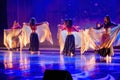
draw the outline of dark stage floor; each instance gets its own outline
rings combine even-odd
[[[0,80],[42,80],[43,76],[44,76],[44,72],[46,69],[55,70],[65,70],[69,71],[72,76],[73,80],[120,80],[120,51],[119,49],[115,50],[115,54],[112,58],[112,61],[108,63],[102,60],[101,59],[99,55],[94,53],[93,51],[89,51],[84,54],[85,55],[80,55],[79,51],[76,51],[76,56],[71,57],[69,56],[64,56],[59,54],[59,50],[55,49],[48,49],[50,50],[44,49],[46,50],[41,50],[40,53],[35,52],[37,53],[32,54],[28,51],[17,51],[19,52],[13,51],[1,50],[0,53]]]

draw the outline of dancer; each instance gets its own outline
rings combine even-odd
[[[115,55],[114,54],[113,47],[112,45],[108,46],[110,43],[108,45],[108,41],[112,40],[111,39],[110,35],[111,37],[110,33],[111,35],[111,28],[116,27],[114,26],[118,26],[116,24],[112,23],[109,16],[105,16],[104,21],[104,23],[101,27],[101,28],[104,27],[104,33],[103,31],[102,38],[100,48],[98,51],[98,52],[101,56],[106,57],[105,60],[106,58],[106,62],[111,62],[111,56]]]
[[[21,43],[22,49],[25,45],[26,47],[29,43],[30,45],[29,50],[33,52],[34,51],[38,51],[39,49],[39,43],[42,43],[46,40],[50,42],[52,45],[53,43],[52,37],[49,27],[49,23],[47,21],[43,22],[37,23],[35,18],[33,18],[35,17],[31,18],[29,23],[23,23],[22,34],[22,41],[21,39],[22,45]]]
[[[10,33],[12,33],[11,40],[11,44],[12,48],[9,50],[13,50],[18,51],[20,47],[20,36],[22,31],[20,29],[22,28],[19,23],[20,22],[14,21],[13,24],[12,28],[12,32]]]
[[[39,49],[39,43],[38,34],[36,33],[37,25],[38,25],[40,24],[36,24],[36,20],[33,16],[30,20],[29,24],[28,24],[30,27],[32,31],[32,33],[30,35],[30,45],[29,50],[32,51],[38,51]]]
[[[64,24],[62,28],[64,28],[61,30],[66,30],[67,31],[67,35],[64,46],[63,53],[65,53],[65,55],[73,56],[75,53],[75,38],[73,34],[71,33],[74,31],[75,31],[79,32],[80,31],[76,29],[72,24],[72,20],[66,20],[65,19]]]

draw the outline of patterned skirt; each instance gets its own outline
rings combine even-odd
[[[107,46],[106,48],[106,46],[107,44],[110,44],[108,43],[110,39],[110,34],[104,34],[102,35],[102,44],[106,44],[106,45],[103,46],[103,48],[98,50],[98,52],[101,56],[106,57],[108,55],[108,56],[112,56],[113,55],[113,47],[111,46],[110,47]],[[106,44],[107,43],[107,44]]]

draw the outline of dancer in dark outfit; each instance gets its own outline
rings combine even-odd
[[[80,31],[78,30],[74,27],[73,28],[72,21],[73,20],[65,20],[64,24],[65,28],[64,28],[67,32],[67,36],[65,42],[63,53],[65,53],[65,55],[73,56],[75,53],[75,39],[73,34],[71,33],[74,31]]]
[[[31,24],[29,24],[32,31],[32,33],[30,35],[30,46],[29,50],[32,51],[38,51],[39,49],[39,43],[38,34],[36,32],[37,27],[35,18],[31,18],[30,23]]]

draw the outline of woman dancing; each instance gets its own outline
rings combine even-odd
[[[61,30],[66,30],[67,31],[67,35],[64,46],[63,53],[65,53],[65,55],[73,56],[75,53],[75,38],[73,34],[71,33],[74,31],[78,31],[76,32],[80,31],[76,29],[72,24],[72,20],[66,20],[65,19],[64,24],[62,28],[64,28]]]
[[[13,50],[18,51],[20,47],[20,36],[22,32],[20,29],[22,28],[19,23],[20,22],[14,21],[12,28],[12,33],[11,31],[12,35],[11,38],[12,36],[12,41],[11,39],[12,43],[12,49],[10,50]]]
[[[30,35],[30,45],[29,50],[32,51],[38,51],[39,49],[39,43],[38,34],[36,32],[37,27],[36,20],[34,17],[30,19],[29,25],[32,31],[32,33]]]
[[[113,47],[112,45],[108,46],[110,43],[108,45],[108,41],[112,40],[111,39],[110,35],[111,33],[111,28],[115,27],[113,26],[118,26],[116,24],[112,23],[109,16],[105,16],[104,20],[104,24],[100,27],[104,27],[104,31],[102,35],[101,43],[100,48],[98,51],[98,52],[101,56],[106,57],[105,60],[106,58],[106,62],[111,62],[111,56],[114,54]]]

